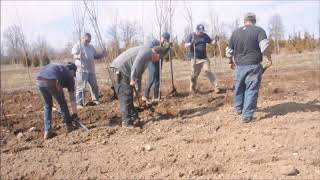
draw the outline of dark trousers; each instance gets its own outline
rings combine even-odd
[[[160,62],[159,61],[157,62],[149,62],[148,67],[148,81],[147,79],[144,95],[145,97],[149,98],[150,91],[153,84],[154,84],[154,98],[159,98],[159,80],[160,76],[159,71],[159,66]]]
[[[120,109],[122,118],[122,122],[129,123],[130,123],[130,121],[135,119],[138,115],[138,113],[135,109],[133,101],[134,100],[133,95],[133,90],[131,86],[130,85],[130,78],[123,75],[119,72],[121,74],[116,74],[116,70],[114,68],[112,71],[114,77],[116,77],[115,88],[115,90],[119,99],[120,103]]]
[[[58,90],[56,87],[54,82],[39,80],[38,79],[37,85],[44,103],[44,130],[47,131],[52,128],[51,121],[52,123],[52,111],[53,101],[52,97],[54,97],[58,103],[60,107],[61,113],[65,123],[69,126],[72,124],[71,119],[66,100],[64,94],[63,90]]]

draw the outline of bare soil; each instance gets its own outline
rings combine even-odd
[[[1,150],[1,179],[33,179],[37,178],[54,179],[94,179],[119,178],[123,179],[134,178],[151,179],[168,178],[173,179],[202,178],[272,179],[276,178],[295,179],[320,179],[320,74],[319,70],[297,68],[288,70],[283,74],[268,70],[264,75],[259,96],[258,110],[252,123],[244,124],[240,122],[240,117],[232,112],[233,94],[232,88],[233,82],[231,75],[219,80],[222,88],[222,93],[218,94],[213,93],[207,81],[203,79],[199,82],[200,93],[192,98],[188,96],[188,80],[182,80],[176,83],[178,94],[172,97],[165,96],[170,90],[170,82],[165,80],[162,91],[164,99],[159,103],[139,108],[141,121],[136,128],[128,130],[121,127],[118,101],[110,101],[111,92],[108,86],[101,86],[101,104],[97,106],[91,106],[90,99],[87,92],[87,106],[79,111],[80,121],[89,128],[89,132],[79,129],[67,135],[63,126],[62,119],[57,112],[53,112],[53,125],[59,135],[47,141],[43,141],[43,109],[41,99],[37,92],[29,91],[1,92],[1,132],[0,136]],[[285,176],[281,169],[288,165],[298,168],[299,174],[292,176]],[[30,127],[36,127],[35,131],[29,132]]]

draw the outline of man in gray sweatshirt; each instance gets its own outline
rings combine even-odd
[[[91,40],[91,34],[89,33],[85,33],[81,38],[81,43],[79,43],[75,44],[72,50],[72,54],[74,59],[75,59],[75,63],[77,67],[76,78],[76,100],[78,108],[82,108],[84,104],[84,99],[83,94],[87,81],[90,86],[90,90],[92,99],[94,104],[99,104],[98,87],[96,77],[94,59],[98,59],[102,58],[105,53],[99,54],[98,55],[94,47],[90,44]]]
[[[138,93],[138,98],[140,97],[141,87],[141,81],[143,73],[147,67],[150,62],[155,62],[159,61],[165,50],[162,47],[158,46],[151,48],[144,46],[137,46],[139,47],[134,47],[127,50],[121,54],[112,62],[110,66],[111,70],[113,76],[116,77],[115,90],[119,98],[122,118],[122,127],[132,128],[134,120],[138,117],[138,112],[134,109],[133,100],[133,89],[136,88]]]

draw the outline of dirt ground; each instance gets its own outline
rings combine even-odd
[[[121,128],[118,101],[111,101],[109,86],[100,86],[101,104],[97,106],[91,106],[87,95],[87,106],[79,112],[80,119],[90,130],[89,132],[79,129],[67,135],[61,119],[55,111],[53,115],[53,125],[59,135],[47,141],[43,141],[43,109],[40,97],[37,92],[24,90],[1,93],[1,132],[0,136],[1,154],[1,179],[33,179],[37,178],[56,179],[104,179],[108,178],[125,179],[154,179],[165,178],[176,179],[197,178],[228,179],[232,178],[241,179],[272,179],[276,178],[295,179],[320,179],[320,72],[318,68],[291,67],[282,73],[271,69],[264,74],[258,101],[258,109],[255,115],[255,119],[252,123],[244,124],[240,122],[240,117],[232,112],[233,95],[232,86],[233,82],[231,74],[218,80],[224,92],[215,95],[205,79],[201,78],[199,85],[200,94],[189,98],[187,91],[189,83],[187,79],[176,81],[178,93],[175,97],[164,97],[170,91],[169,80],[164,81],[163,95],[164,99],[157,104],[139,109],[141,121],[136,128],[130,130]],[[293,176],[286,176],[289,166],[293,166],[300,172]]]

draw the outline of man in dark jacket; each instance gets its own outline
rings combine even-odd
[[[75,94],[75,83],[74,79],[75,73],[77,68],[75,64],[69,62],[68,65],[56,64],[49,64],[41,68],[41,69],[37,77],[37,85],[43,100],[44,104],[44,139],[49,139],[55,136],[57,134],[53,130],[52,125],[51,127],[53,101],[52,97],[54,97],[58,103],[60,107],[61,113],[67,128],[67,132],[71,132],[74,128],[72,124],[72,119],[78,118],[77,113],[76,101]],[[67,88],[69,93],[70,101],[73,114],[74,115],[70,116],[67,103],[64,95],[63,88]]]
[[[153,90],[154,95],[154,99],[156,102],[159,98],[159,94],[160,74],[160,62],[158,61],[154,62],[149,62],[148,67],[148,79],[146,83],[145,92],[144,90],[144,95],[142,98],[143,101],[149,102],[149,96],[152,85],[154,84],[154,92]],[[151,40],[153,41],[148,42],[146,46],[152,48],[156,46],[163,46],[164,43],[169,43],[170,37],[170,35],[168,32],[164,32],[162,35],[161,39],[159,42],[157,39]],[[171,45],[169,44],[169,48],[166,49],[163,56],[169,51]]]
[[[272,62],[271,57],[271,52],[269,48],[269,42],[267,38],[266,33],[261,27],[255,26],[256,21],[256,17],[254,13],[246,13],[244,20],[244,26],[234,31],[230,39],[229,45],[226,49],[226,54],[230,59],[230,64],[233,69],[235,65],[235,86],[234,109],[238,114],[242,114],[242,121],[246,123],[251,121],[256,108],[259,90],[262,74],[263,69],[261,63],[264,54],[267,58],[269,63],[268,66],[271,66]]]

